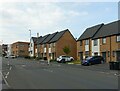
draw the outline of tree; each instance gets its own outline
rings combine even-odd
[[[64,53],[67,55],[71,52],[69,47],[67,46],[66,45],[63,49]]]

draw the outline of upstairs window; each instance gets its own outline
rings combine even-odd
[[[82,46],[82,39],[80,42],[80,46]]]
[[[106,38],[102,38],[102,44],[105,44],[106,42]]]
[[[94,46],[98,46],[98,39],[95,39],[94,42]]]
[[[85,40],[85,45],[89,45],[89,39],[87,40]]]
[[[117,42],[120,42],[120,35],[117,35]]]

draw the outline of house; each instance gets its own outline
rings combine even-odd
[[[78,60],[82,60],[89,56],[92,56],[92,49],[91,45],[92,43],[92,39],[94,36],[100,29],[104,24],[98,24],[100,25],[96,25],[86,29],[82,35],[78,38],[77,43],[77,58]],[[98,49],[95,50],[99,51],[99,47]]]
[[[37,37],[31,37],[30,41],[29,50],[29,56],[32,57],[37,57],[38,55],[37,49],[38,50],[37,48],[40,48],[36,46],[38,46],[38,42],[42,39],[42,36],[37,35]]]
[[[2,44],[2,55],[5,56],[7,55],[8,48],[8,44]]]
[[[29,55],[28,49],[29,47],[29,42],[21,42],[19,41],[12,44],[12,54],[18,57],[24,57]]]
[[[29,50],[29,55],[30,57],[34,57],[35,55],[35,49],[37,38],[38,37],[31,37],[30,41]]]
[[[13,55],[12,54],[12,45],[10,44],[8,44],[8,47],[7,50],[8,48],[7,52],[7,56]]]
[[[92,47],[93,54],[99,54],[104,57],[104,58],[106,62],[115,61],[120,61],[120,28],[119,30],[120,26],[119,28],[120,22],[120,20],[110,23],[106,24],[103,26],[102,27],[95,35],[93,38],[93,42]],[[99,51],[95,51],[97,47],[97,50],[99,47]]]
[[[44,46],[43,41],[51,34],[48,34],[44,36],[39,40],[38,41],[38,51],[39,49],[38,53],[38,57],[42,58],[47,56],[44,55]]]
[[[48,35],[43,36],[41,40],[39,40],[39,49],[40,57],[48,59],[55,59],[59,56],[61,55],[65,55],[64,51],[63,53],[63,49],[65,46],[69,47],[69,48],[71,52],[67,55],[72,56],[76,59],[76,41],[75,39],[68,29],[64,30],[59,32],[57,32],[50,34],[46,34]]]
[[[49,41],[59,32],[56,32],[52,34],[48,34],[46,38],[45,37],[44,41],[42,41],[41,45],[42,43],[41,47],[41,51],[40,49],[42,57],[46,58],[44,57],[49,58]]]

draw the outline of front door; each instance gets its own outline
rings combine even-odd
[[[56,58],[54,57],[54,53],[52,53],[52,59]]]
[[[105,63],[106,61],[106,52],[102,52],[102,56],[103,56]]]
[[[80,59],[82,62],[83,58],[83,52],[80,52]]]
[[[120,61],[120,51],[118,51],[116,52],[117,56],[117,60],[115,61]]]

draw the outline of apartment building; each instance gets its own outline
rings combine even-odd
[[[44,58],[46,57],[48,59],[55,59],[59,56],[61,55],[65,55],[64,51],[63,53],[63,48],[66,46],[68,46],[71,51],[71,52],[67,55],[72,56],[76,59],[76,41],[75,39],[68,29],[66,29],[66,30],[58,32],[56,32],[52,34],[48,34],[42,37],[41,40],[38,40],[39,46],[39,51],[40,55],[39,56]]]
[[[77,58],[78,60],[82,60],[89,56],[92,56],[92,50],[93,52],[92,48],[91,44],[92,46],[92,39],[94,36],[100,29],[104,24],[98,24],[100,25],[93,26],[89,28],[86,29],[82,35],[78,38],[77,43]],[[95,48],[95,51],[99,51],[99,48]]]
[[[29,42],[18,42],[20,41],[13,43],[12,46],[12,54],[18,57],[24,57],[29,55],[29,51],[28,50],[29,46]]]
[[[100,53],[101,57],[102,55],[106,61],[106,62],[115,61],[120,61],[120,30],[118,25],[120,24],[120,20],[118,21],[117,21],[110,23],[106,24],[97,32],[93,38],[93,43],[92,48],[94,52],[93,54],[98,54]],[[97,47],[99,48],[99,52],[97,52],[95,53],[95,48]]]

